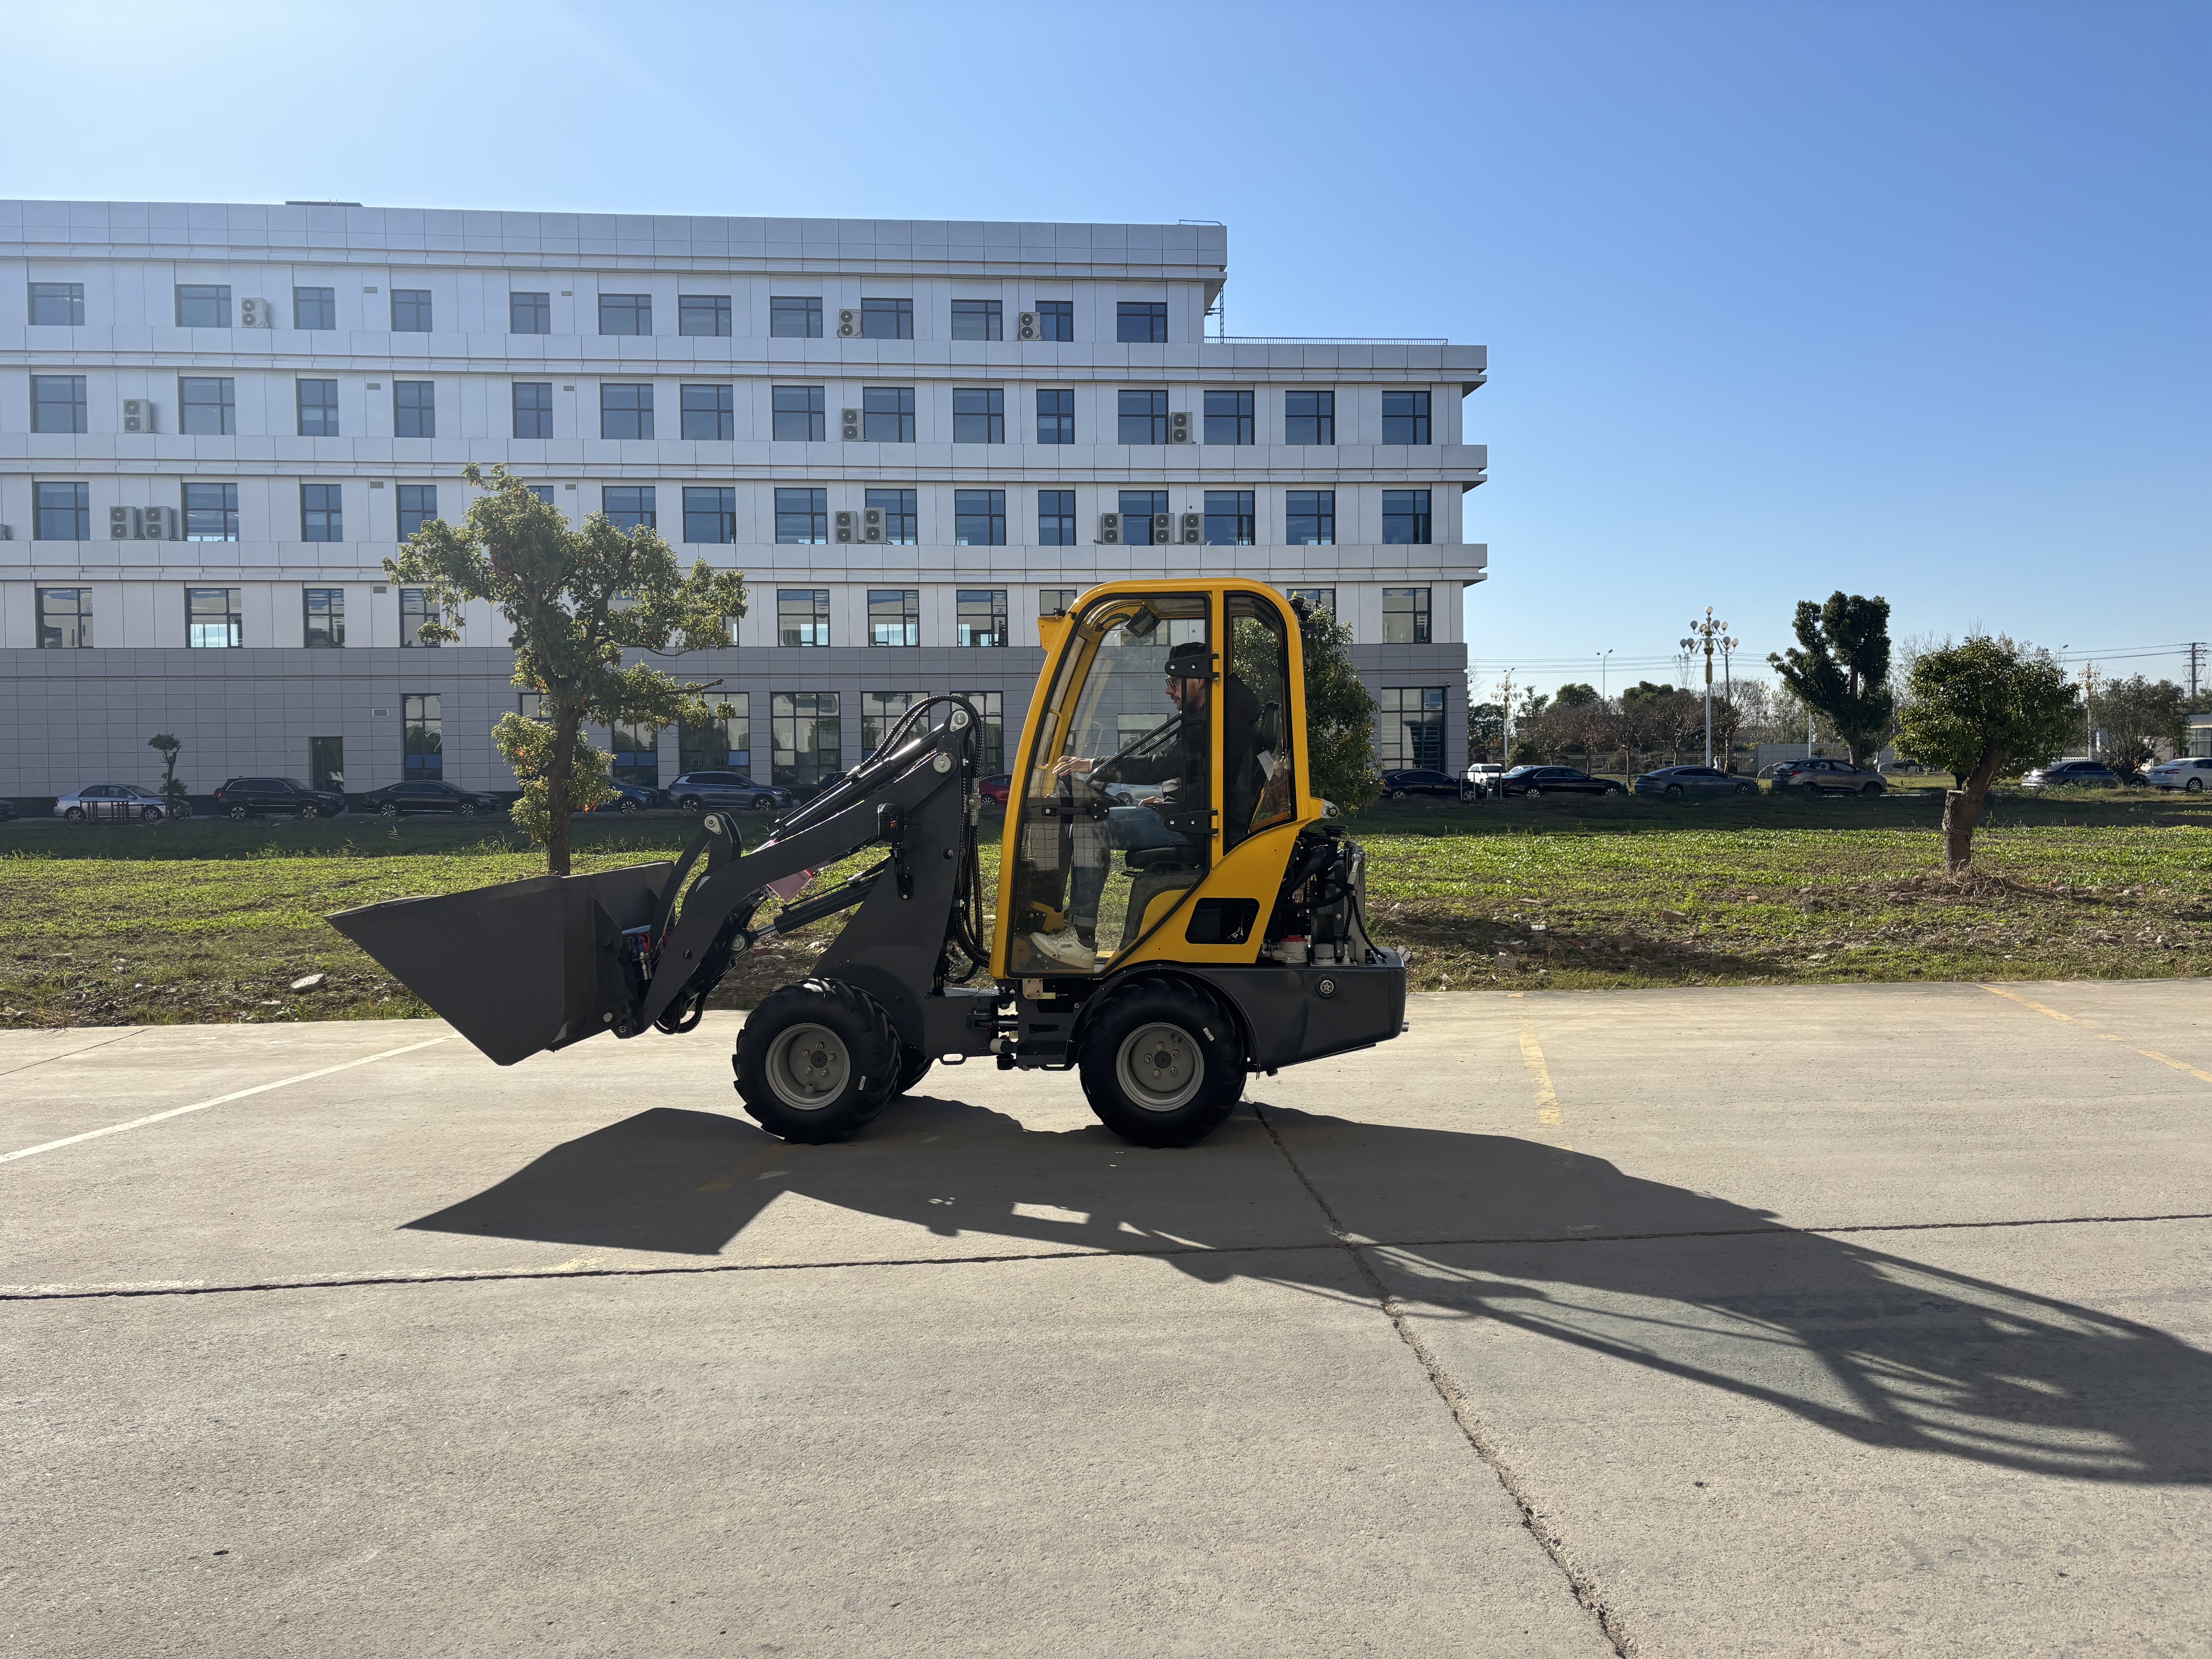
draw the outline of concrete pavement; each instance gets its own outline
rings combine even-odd
[[[0,1034],[0,1351],[8,1402],[4,1652],[28,1654],[1468,1653],[2176,1653],[2212,1650],[2201,1609],[2212,1541],[2212,985],[2178,982],[1452,994],[1415,999],[1413,1034],[1377,1050],[1256,1080],[1225,1129],[1191,1152],[1129,1149],[1095,1124],[1072,1078],[940,1069],[854,1144],[787,1148],[735,1114],[727,1015],[685,1038],[600,1041],[500,1071],[429,1022]]]

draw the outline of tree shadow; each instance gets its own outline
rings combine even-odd
[[[2212,1485],[2212,1357],[2153,1327],[1777,1222],[1771,1213],[1625,1173],[1606,1160],[1510,1137],[1372,1124],[1262,1105],[1192,1153],[1128,1148],[1100,1128],[1035,1133],[1007,1115],[939,1097],[901,1100],[867,1136],[840,1146],[786,1146],[741,1119],[662,1107],[558,1146],[485,1191],[405,1224],[410,1229],[708,1257],[718,1255],[784,1193],[1002,1250],[1005,1243],[1145,1255],[1207,1283],[1248,1277],[1339,1297],[1342,1274],[1301,1174],[1419,1320],[1488,1321],[1783,1410],[1863,1444],[1904,1448],[2044,1474],[2144,1484]]]

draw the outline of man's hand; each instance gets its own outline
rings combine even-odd
[[[1095,759],[1069,756],[1062,757],[1054,763],[1053,775],[1056,781],[1073,775],[1090,774],[1097,764]]]

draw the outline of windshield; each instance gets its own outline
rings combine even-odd
[[[296,779],[288,777],[281,781],[293,789],[303,793],[309,793],[308,786]]]
[[[1514,768],[1503,775],[1507,777],[1517,777],[1528,775],[1542,769],[1532,765],[1522,765]]]

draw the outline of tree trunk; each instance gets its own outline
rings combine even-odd
[[[1963,878],[1971,869],[1972,842],[1989,788],[2003,758],[2003,747],[1994,742],[1986,747],[1977,768],[1965,779],[1964,787],[1946,792],[1942,824],[1946,875],[1955,880]]]
[[[557,707],[555,713],[556,742],[548,774],[547,866],[549,873],[564,877],[571,874],[572,816],[570,789],[576,741],[580,724],[580,715],[565,707]]]

